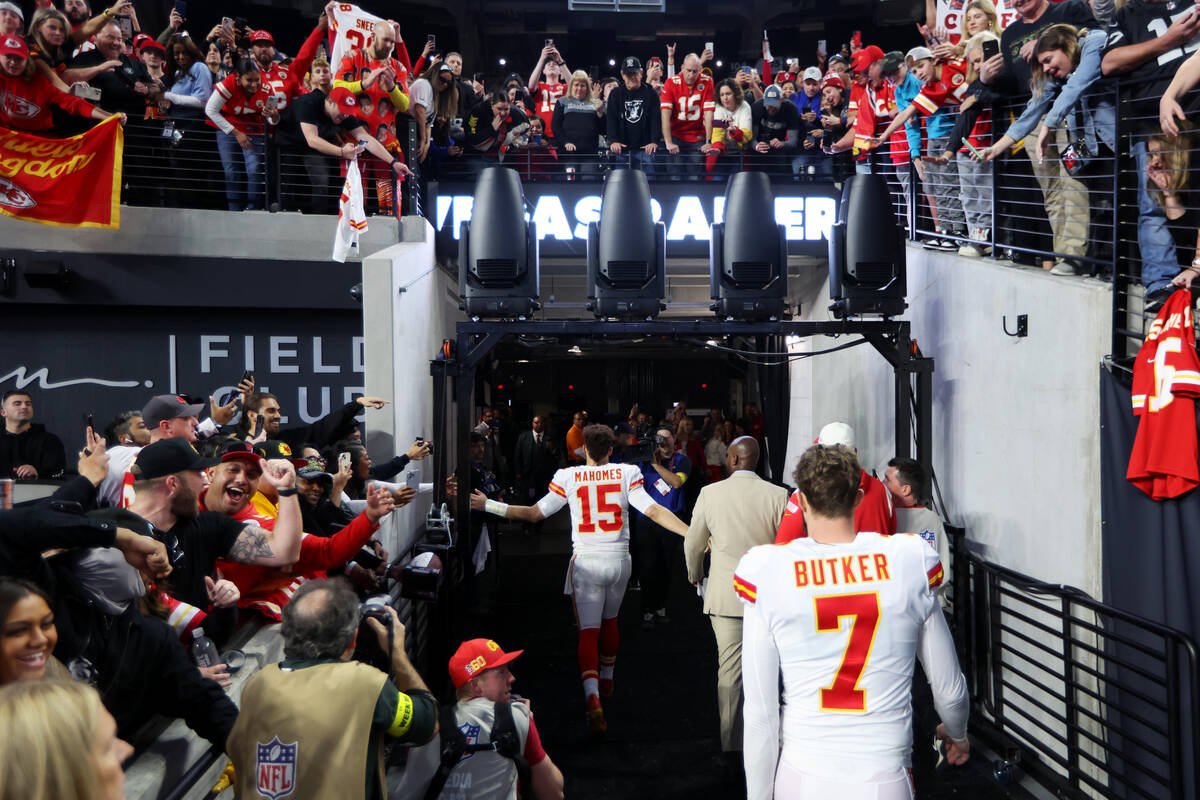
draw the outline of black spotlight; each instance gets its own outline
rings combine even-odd
[[[535,225],[525,220],[525,201],[519,175],[514,169],[490,167],[483,170],[476,184],[471,222],[461,222],[459,240],[459,275],[460,307],[471,317],[490,317],[525,318],[539,308],[539,246]]]
[[[665,225],[652,220],[649,188],[645,173],[632,169],[618,169],[608,174],[603,196],[599,223],[589,223],[587,251],[588,308],[598,317],[653,318],[666,306],[661,302],[665,294]]]
[[[785,226],[775,224],[774,199],[768,175],[763,172],[739,172],[732,176],[727,186],[724,222],[711,225],[710,254],[710,277],[711,299],[718,301],[709,307],[721,318],[741,320],[777,320],[785,315],[787,284],[787,251]]]
[[[906,306],[906,252],[902,228],[898,225],[891,195],[882,175],[852,175],[844,184],[837,221],[832,228],[829,241],[830,309],[837,318],[865,314],[896,316],[902,314]]]

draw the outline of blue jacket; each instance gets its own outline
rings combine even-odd
[[[908,107],[923,88],[923,83],[909,70],[904,81],[896,85],[894,91],[898,113]],[[905,124],[909,153],[911,159],[921,156],[921,129],[919,120],[915,117]]]
[[[682,486],[672,490],[651,463],[644,463],[640,465],[642,471],[644,488],[653,500],[674,513],[682,510],[684,501],[684,490]],[[669,466],[671,472],[687,475],[691,472],[692,466],[690,460],[681,452],[676,452],[672,456]]]
[[[1072,141],[1082,137],[1094,154],[1099,140],[1116,151],[1116,111],[1112,92],[1101,91],[1084,96],[1086,89],[1102,78],[1101,63],[1107,37],[1104,30],[1089,30],[1082,42],[1079,65],[1068,77],[1067,81],[1052,80],[1045,85],[1041,94],[1032,99],[1018,118],[1005,133],[1018,143],[1033,131],[1044,116],[1044,125],[1056,128],[1066,120]]]

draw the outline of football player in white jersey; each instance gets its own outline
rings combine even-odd
[[[653,501],[642,486],[642,473],[635,464],[609,464],[615,438],[612,428],[597,424],[583,429],[586,464],[557,470],[547,492],[535,506],[512,506],[489,499],[477,490],[471,496],[471,508],[533,524],[569,505],[572,523],[573,554],[563,593],[572,594],[579,630],[578,654],[590,732],[600,734],[607,729],[599,697],[612,695],[613,673],[618,645],[617,615],[631,572],[628,517],[630,505],[663,527],[683,536],[688,526],[665,508]]]
[[[794,475],[810,536],[786,544],[754,547],[741,559],[734,576],[735,590],[744,603],[743,660],[745,765],[749,800],[910,800],[916,796],[911,777],[911,686],[915,657],[919,658],[931,684],[948,762],[961,765],[970,756],[967,736],[968,692],[936,593],[944,574],[937,553],[918,536],[907,534],[888,536],[855,530],[853,510],[861,498],[861,470],[854,453],[844,446],[811,447],[801,458]],[[781,672],[784,686],[782,715],[779,686]]]

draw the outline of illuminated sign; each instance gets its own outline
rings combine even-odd
[[[530,182],[523,186],[530,209],[525,218],[536,223],[543,256],[586,256],[587,226],[600,220],[603,184],[579,182],[544,184]],[[724,183],[651,183],[651,213],[655,221],[666,223],[667,256],[692,257],[707,255],[711,224],[724,221],[725,210]],[[784,226],[790,254],[826,255],[829,232],[836,221],[837,203],[832,186],[816,184],[808,186],[783,184],[773,187],[776,223]],[[457,240],[461,222],[470,221],[473,207],[472,184],[456,183],[431,184],[426,210],[437,233],[439,255],[453,257],[457,252]]]

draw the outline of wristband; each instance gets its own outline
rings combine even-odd
[[[507,517],[507,513],[509,506],[508,504],[490,499],[485,502],[484,511],[491,514],[502,517]]]
[[[290,497],[298,495],[298,489],[294,487],[291,488],[283,489],[277,491],[277,495],[280,497]]]

